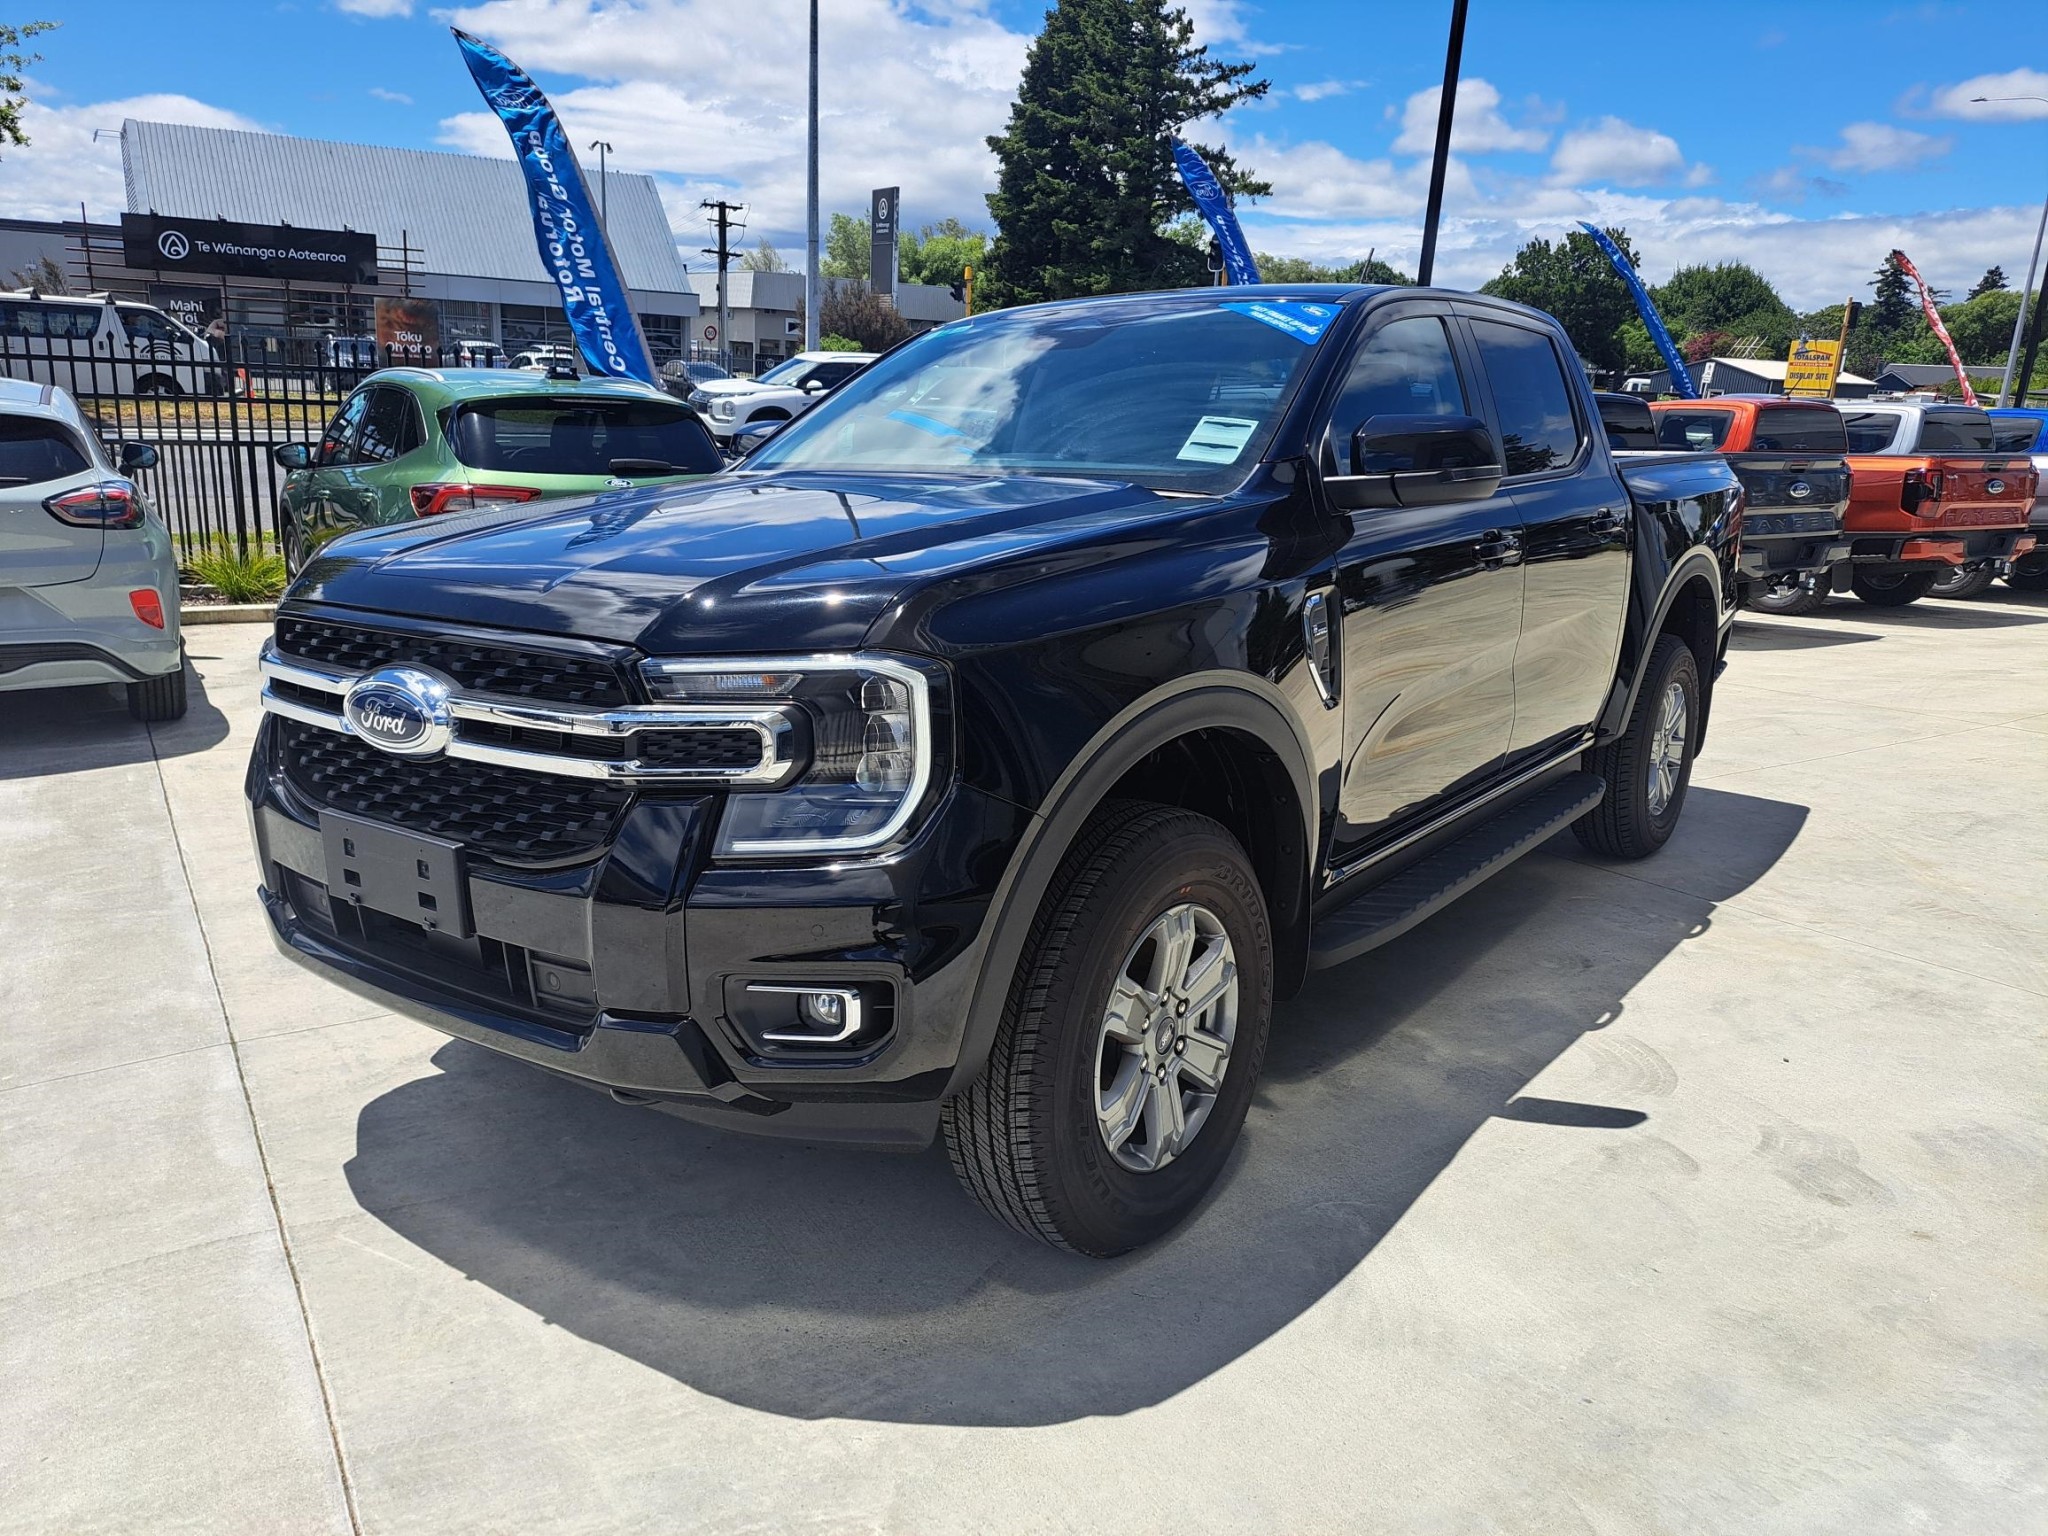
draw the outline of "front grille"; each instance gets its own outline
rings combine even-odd
[[[298,794],[315,805],[461,843],[479,853],[517,860],[554,860],[594,852],[610,838],[633,793],[630,788],[599,781],[537,773],[448,758],[409,759],[386,753],[354,737],[289,720],[279,720],[285,777]]]
[[[632,755],[648,766],[718,770],[752,769],[762,763],[763,745],[760,733],[748,729],[704,728],[684,730],[649,730],[636,733]]]
[[[437,671],[470,691],[596,707],[615,707],[634,702],[619,671],[601,659],[284,616],[276,622],[276,647],[282,655],[353,674],[391,665],[411,664]]]

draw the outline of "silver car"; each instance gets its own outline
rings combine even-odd
[[[23,380],[0,379],[0,691],[122,682],[133,717],[150,722],[180,718],[187,708],[186,678],[179,621],[177,568],[168,531],[128,475],[156,463],[156,449],[144,443],[120,443],[113,461],[72,398],[60,387]]]

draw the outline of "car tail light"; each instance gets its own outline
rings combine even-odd
[[[81,528],[130,529],[141,527],[143,520],[143,502],[135,486],[129,481],[107,481],[46,498],[43,504],[48,512],[60,522]]]
[[[154,589],[144,588],[131,591],[130,596],[131,607],[140,621],[161,631],[165,626],[165,618],[161,598]]]
[[[1940,471],[1924,471],[1917,469],[1908,469],[1903,476],[1901,492],[1901,507],[1911,515],[1935,515],[1931,512],[1922,514],[1922,507],[1940,500],[1943,493],[1943,479]]]
[[[421,516],[486,509],[491,507],[517,504],[539,499],[543,494],[540,489],[528,487],[438,483],[414,485],[409,491],[415,513]]]

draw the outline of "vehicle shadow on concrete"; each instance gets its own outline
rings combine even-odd
[[[1930,630],[1965,630],[2022,627],[2048,623],[2048,612],[2028,612],[2025,605],[1988,605],[1982,599],[1950,600],[1923,599],[1899,608],[1883,608],[1851,599],[1835,601],[1811,617],[1819,621],[1832,617],[1852,618],[1858,622],[1896,628]]]
[[[1522,1094],[1523,1087],[1578,1039],[1621,1018],[1625,997],[1651,969],[1710,926],[1715,905],[1769,870],[1801,830],[1804,806],[1693,787],[1683,830],[1664,854],[1678,889],[1619,878],[1578,854],[1566,835],[1391,946],[1322,974],[1280,1011],[1257,1104],[1219,1189],[1189,1223],[1153,1248],[1112,1263],[1059,1254],[998,1225],[959,1191],[941,1150],[905,1157],[750,1140],[634,1109],[457,1041],[435,1054],[441,1071],[380,1096],[362,1109],[347,1177],[358,1203],[408,1241],[554,1324],[729,1402],[777,1415],[969,1426],[1040,1425],[1139,1410],[1187,1389],[1272,1337],[1356,1267],[1490,1117],[1536,1122],[1569,1136],[1626,1137],[1656,1114],[1654,1084],[1635,1103],[1581,1104]]]
[[[229,733],[228,719],[209,700],[198,668],[187,667],[188,709],[182,720],[148,725],[130,718],[121,684],[0,693],[0,780],[41,776],[128,764],[204,751],[223,741]]]
[[[1836,629],[1795,628],[1776,623],[1766,624],[1754,620],[1738,619],[1732,648],[1737,651],[1802,651],[1878,641],[1884,637]]]

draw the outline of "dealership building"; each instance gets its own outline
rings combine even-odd
[[[195,327],[298,355],[330,338],[380,336],[379,321],[399,313],[414,328],[437,329],[441,349],[472,341],[496,343],[509,354],[543,342],[572,344],[559,299],[538,255],[521,171],[513,160],[335,142],[262,133],[130,120],[120,128],[127,214],[120,224],[0,220],[0,274],[30,274],[46,260],[78,291],[105,291],[155,301]],[[676,357],[700,339],[700,306],[651,176],[591,170],[589,180],[634,307],[658,361]]]

